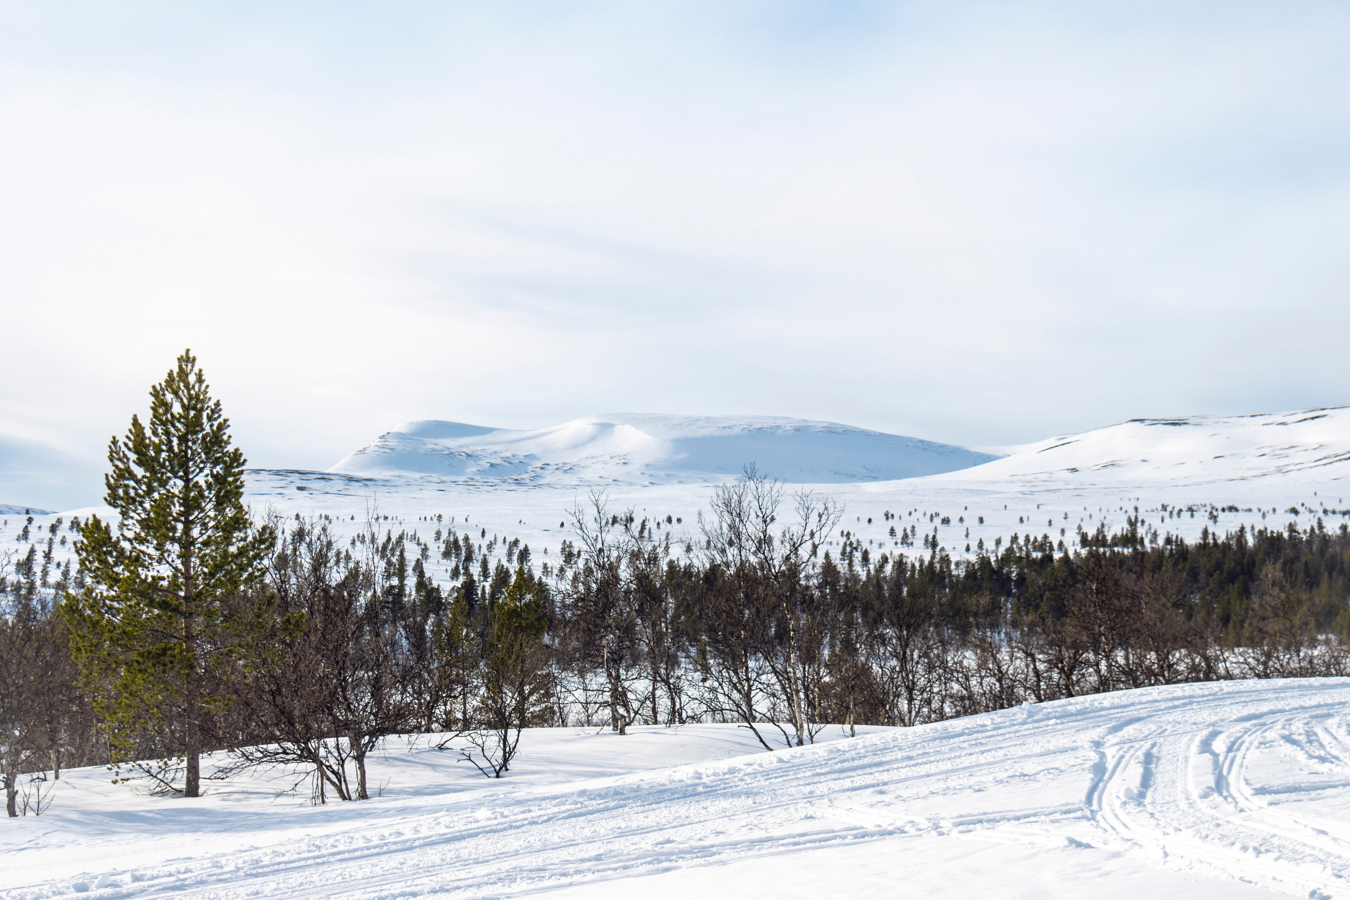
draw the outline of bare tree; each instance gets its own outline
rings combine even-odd
[[[757,648],[772,671],[797,747],[813,739],[811,684],[819,679],[813,668],[823,666],[825,657],[820,644],[821,633],[811,620],[811,596],[808,586],[822,546],[838,525],[843,511],[831,500],[803,491],[794,496],[793,517],[780,525],[779,514],[784,498],[784,485],[761,474],[751,464],[738,481],[716,487],[711,501],[712,519],[700,517],[706,563],[723,571],[734,594],[733,602],[773,617],[779,633]]]
[[[37,578],[29,557],[25,559],[12,583],[9,578],[12,554],[0,554],[0,780],[4,784],[7,815],[12,816],[45,810],[48,791],[34,780],[45,782],[50,771],[52,781],[59,780],[67,749],[80,747],[93,729],[92,711],[77,690],[78,674],[71,658],[66,630],[55,613],[56,593]],[[77,754],[77,764],[88,760]]]
[[[437,745],[443,749],[458,745],[462,757],[486,776],[498,778],[508,770],[518,752],[524,728],[549,723],[553,679],[549,668],[550,649],[546,642],[547,624],[544,607],[544,587],[521,565],[501,600],[488,611],[488,636],[478,677],[479,683],[471,719],[454,734]]]
[[[1244,642],[1251,650],[1242,657],[1243,668],[1248,677],[1294,677],[1315,674],[1313,649],[1316,645],[1316,629],[1306,591],[1295,586],[1287,575],[1274,563],[1267,563],[1260,571],[1253,594],[1253,614],[1245,627]]]
[[[284,537],[269,564],[267,588],[276,593],[274,639],[251,648],[247,688],[240,692],[239,705],[260,731],[249,735],[232,751],[242,765],[301,765],[311,767],[316,801],[323,802],[330,791],[343,801],[369,799],[366,757],[385,737],[405,731],[417,716],[415,689],[417,683],[394,608],[388,604],[373,521],[364,534],[365,560],[339,549],[326,523],[297,523]]]
[[[19,816],[18,801],[21,775],[28,770],[39,749],[32,726],[32,712],[39,690],[37,675],[41,636],[36,598],[28,595],[21,584],[16,586],[14,601],[0,613],[0,777],[4,786],[7,816]],[[0,579],[7,574],[10,554],[0,558]]]
[[[934,711],[940,709],[945,677],[942,641],[931,595],[910,588],[903,565],[897,565],[882,584],[883,592],[877,605],[875,625],[870,631],[866,652],[882,692],[888,724],[910,726],[942,717]]]
[[[579,544],[579,557],[568,581],[567,592],[577,647],[583,657],[597,653],[606,684],[611,729],[623,735],[638,716],[630,689],[631,670],[635,661],[637,617],[632,590],[627,577],[626,564],[633,549],[632,510],[617,514],[609,508],[604,493],[597,490],[590,493],[587,507],[577,506],[568,514]]]

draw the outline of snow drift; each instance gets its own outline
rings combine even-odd
[[[989,462],[996,457],[954,446],[832,423],[769,417],[695,417],[619,414],[583,418],[554,427],[530,431],[498,429],[434,420],[407,423],[340,461],[329,472],[357,475],[416,474],[456,478],[498,478],[539,482],[648,484],[719,481],[738,474],[751,462],[767,475],[792,483],[837,483],[894,480],[941,473]]]

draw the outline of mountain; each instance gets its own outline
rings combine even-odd
[[[1202,485],[1239,482],[1326,483],[1350,478],[1350,406],[1289,412],[1236,416],[1205,416],[1159,419],[1137,419],[1079,434],[1055,437],[1019,448],[1009,448],[1005,457],[944,476],[944,480],[1018,483],[1069,488],[1093,483],[1101,486],[1139,484]]]
[[[710,417],[616,414],[589,417],[538,430],[504,430],[436,420],[408,422],[340,461],[329,472],[353,475],[416,474],[455,479],[507,479],[524,482],[661,484],[718,481],[738,474],[751,462],[767,475],[792,483],[841,483],[895,480],[948,472],[988,462],[996,457],[958,447],[833,423],[770,417]]]

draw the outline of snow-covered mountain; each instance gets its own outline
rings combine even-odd
[[[768,475],[791,483],[836,483],[885,481],[943,473],[988,462],[996,457],[954,446],[826,422],[770,417],[711,417],[619,414],[588,417],[538,430],[506,430],[433,420],[412,422],[395,429],[340,461],[329,472],[353,475],[419,474],[459,479],[501,478],[529,482],[660,484],[718,481],[738,474],[751,462]]]
[[[716,481],[737,475],[748,462],[788,483],[825,484],[896,481],[927,476],[951,486],[976,482],[1044,489],[1160,484],[1173,486],[1257,482],[1267,485],[1336,482],[1350,477],[1350,406],[1268,414],[1134,420],[1078,434],[1062,435],[1005,451],[1003,456],[832,423],[768,417],[692,417],[624,414],[589,417],[539,430],[505,430],[433,420],[412,422],[385,434],[339,462],[329,472],[360,476],[431,475],[445,478],[555,484],[617,483],[638,486]]]
[[[1006,457],[944,476],[943,481],[1017,482],[1068,488],[1090,484],[1105,485],[1155,484],[1200,485],[1255,481],[1304,483],[1340,481],[1350,476],[1350,406],[1279,413],[1224,417],[1213,416],[1161,419],[1139,419],[1079,434],[1055,437],[1019,448],[1008,448]]]

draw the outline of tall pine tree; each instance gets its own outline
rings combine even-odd
[[[105,501],[120,517],[114,526],[94,516],[82,527],[76,549],[88,582],[82,593],[68,595],[62,609],[72,634],[72,651],[96,706],[108,723],[110,743],[124,760],[136,750],[132,736],[151,727],[169,735],[169,752],[184,759],[183,796],[198,797],[204,716],[221,701],[221,674],[253,628],[266,619],[236,604],[240,589],[259,577],[274,536],[269,528],[254,529],[243,501],[245,457],[232,445],[220,402],[211,398],[205,378],[190,350],[185,352],[163,382],[152,387],[149,427],[134,416],[124,440],[111,439]]]

